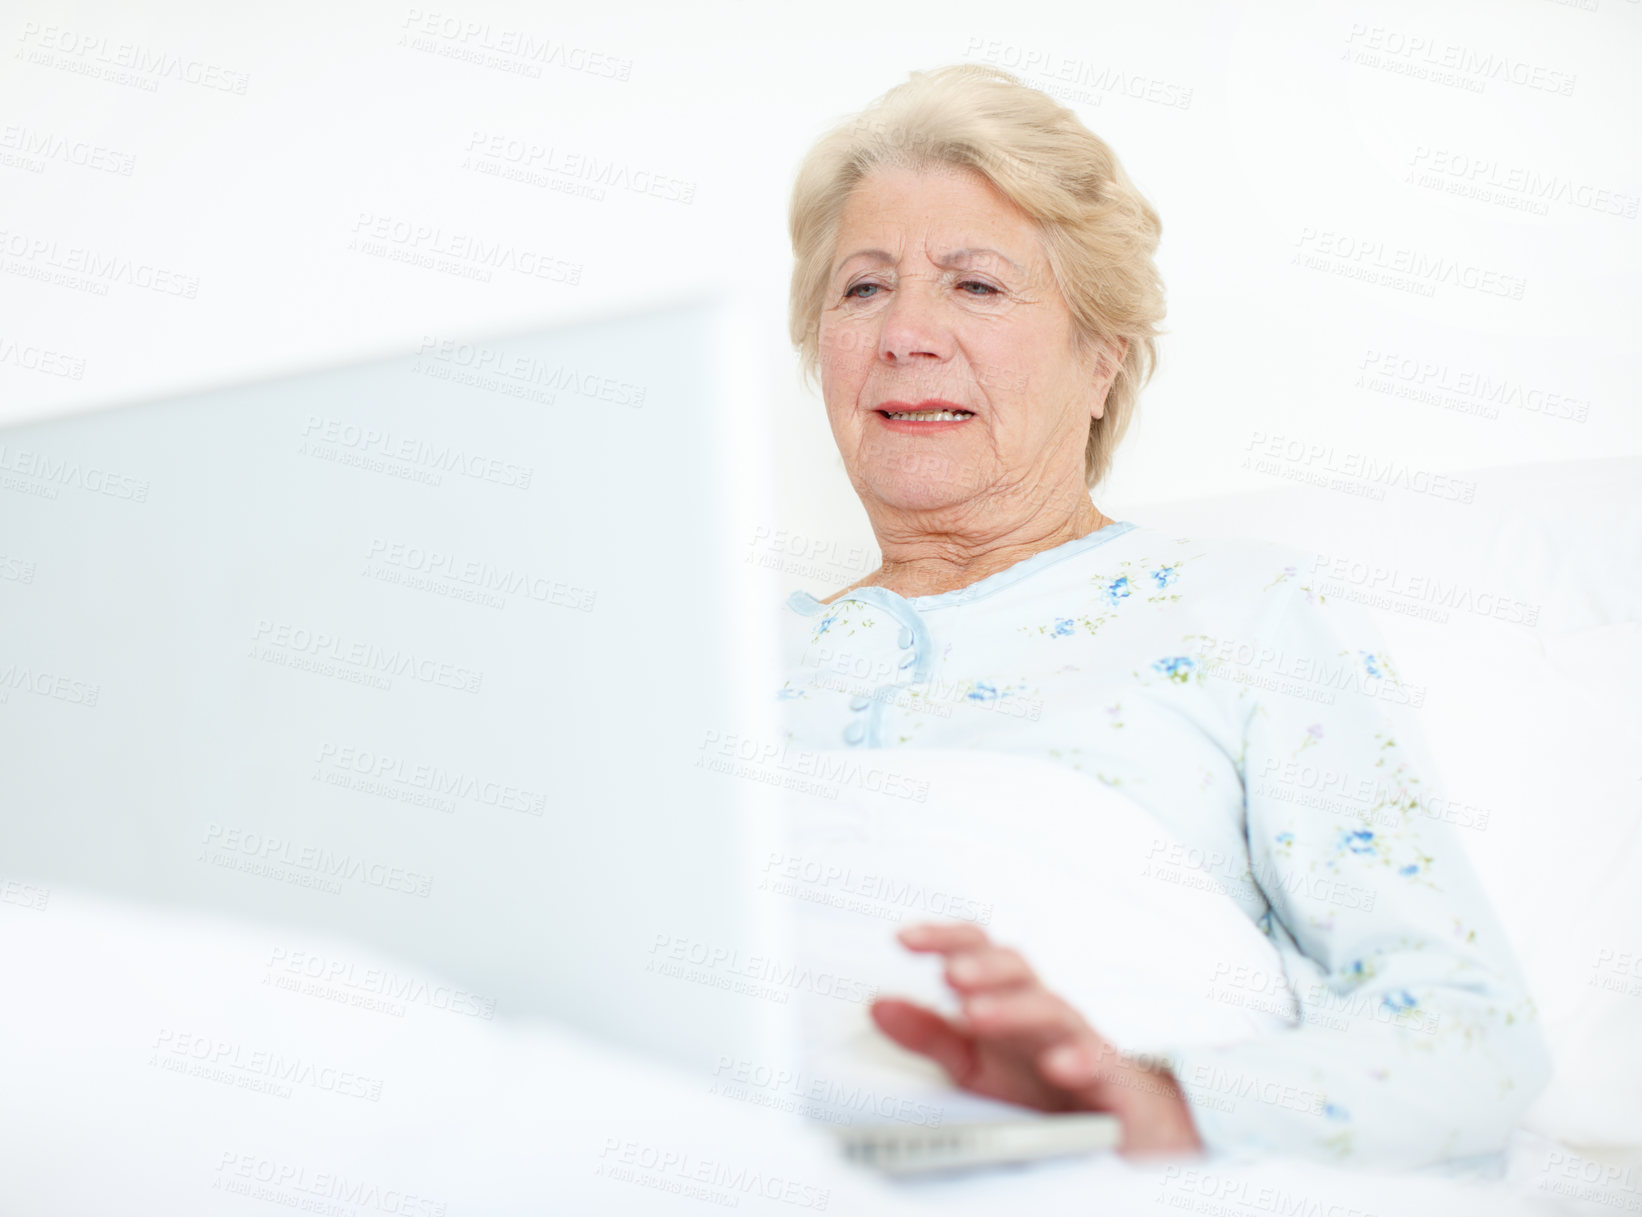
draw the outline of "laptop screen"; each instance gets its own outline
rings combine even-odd
[[[693,306],[494,341],[422,340],[400,357],[0,430],[0,734],[8,782],[0,839],[6,879],[284,925],[387,954],[508,1016],[553,1018],[686,1061],[712,1061],[718,1040],[745,1048],[770,1010],[654,974],[657,954],[759,945],[746,916],[758,843],[745,836],[745,787],[700,762],[726,739],[759,736],[774,578],[746,559],[747,538],[762,521],[762,456],[740,324],[715,308]]]

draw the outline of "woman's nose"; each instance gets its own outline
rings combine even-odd
[[[913,361],[920,358],[945,359],[951,355],[952,341],[950,328],[938,297],[938,285],[919,278],[906,277],[901,281],[883,313],[878,354],[881,359],[892,363]]]

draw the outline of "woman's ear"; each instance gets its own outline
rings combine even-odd
[[[1097,419],[1103,417],[1106,402],[1111,386],[1120,370],[1127,351],[1127,338],[1117,337],[1103,340],[1097,352],[1095,393],[1092,400],[1091,417]]]

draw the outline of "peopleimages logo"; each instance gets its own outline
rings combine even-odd
[[[1590,399],[1549,391],[1520,379],[1452,365],[1445,361],[1369,349],[1359,363],[1358,387],[1381,388],[1381,383],[1424,392],[1450,395],[1490,407],[1507,406],[1527,413],[1584,423],[1587,419],[1591,404]]]
[[[383,1080],[311,1061],[300,1056],[288,1057],[281,1052],[185,1030],[160,1027],[150,1048],[149,1065],[249,1089],[266,1091],[289,1098],[292,1086],[309,1086],[318,1091],[375,1102],[379,1101]]]
[[[470,452],[457,445],[311,414],[303,425],[298,454],[325,458],[331,449],[341,450],[379,462],[397,462],[430,476],[446,472],[460,473],[474,479],[523,490],[529,490],[534,472],[533,466],[520,466],[493,456]]]
[[[979,36],[970,36],[965,55],[1050,84],[1044,91],[1068,100],[1097,105],[1110,94],[1176,109],[1190,109],[1194,89],[1177,83],[1066,55],[1060,48],[1033,48]]]
[[[756,1060],[720,1055],[708,1093],[836,1124],[857,1123],[864,1114],[878,1119],[937,1128],[944,1120],[944,1107],[877,1090],[856,1080],[845,1082],[793,1068],[769,1065]]]
[[[105,469],[97,465],[86,465],[77,460],[55,457],[51,455],[0,443],[0,473],[11,473],[37,479],[54,490],[58,487],[71,487],[134,503],[146,503],[150,488],[148,481]]]
[[[84,358],[50,350],[36,345],[22,344],[0,335],[0,362],[27,371],[76,380],[83,379],[86,366]]]
[[[22,48],[17,57],[51,66],[63,66],[82,75],[105,78],[118,83],[136,85],[150,92],[156,92],[158,81],[164,79],[243,96],[247,90],[250,75],[215,64],[128,42],[113,42],[105,36],[27,21],[20,39]]]
[[[463,232],[447,232],[442,226],[362,210],[354,221],[352,247],[355,251],[436,268],[440,259],[475,270],[487,282],[491,271],[504,270],[530,277],[577,285],[584,266],[512,243]]]
[[[1350,62],[1444,84],[1455,85],[1480,94],[1490,81],[1499,81],[1542,92],[1572,97],[1578,80],[1577,74],[1524,60],[1497,49],[1482,50],[1438,37],[1384,27],[1353,23],[1342,56]]]
[[[1189,1167],[1171,1166],[1166,1168],[1160,1184],[1163,1191],[1156,1199],[1169,1208],[1219,1217],[1243,1213],[1275,1214],[1279,1217],[1377,1217],[1374,1212],[1330,1197],[1322,1198],[1276,1186],[1258,1179],[1239,1178],[1236,1174]]]
[[[101,691],[100,685],[76,679],[60,673],[37,669],[13,662],[0,666],[0,705],[9,700],[8,691],[25,692],[91,708],[96,707]]]
[[[1344,556],[1316,553],[1310,573],[1329,580],[1323,591],[1377,607],[1393,608],[1399,600],[1435,609],[1434,619],[1446,622],[1448,609],[1512,623],[1535,626],[1541,607],[1501,593],[1477,590],[1459,581]]]
[[[1339,475],[1362,487],[1360,493],[1374,492],[1371,497],[1383,498],[1387,487],[1470,505],[1475,498],[1476,483],[1408,465],[1394,458],[1380,458],[1360,452],[1338,450],[1334,444],[1254,430],[1250,434],[1242,466],[1323,485],[1329,475]]]
[[[1198,656],[1205,674],[1303,699],[1332,705],[1335,694],[1343,692],[1420,709],[1425,703],[1426,687],[1399,680],[1383,654],[1343,650],[1332,656],[1291,652],[1262,643],[1198,634]]]
[[[609,1136],[605,1141],[594,1174],[615,1182],[622,1182],[724,1207],[738,1208],[742,1196],[754,1196],[816,1211],[826,1211],[830,1200],[830,1190],[794,1178],[766,1173],[760,1169],[713,1158],[703,1158],[692,1152]]]
[[[313,630],[263,618],[257,621],[252,637],[253,647],[262,646],[268,655],[253,654],[253,658],[279,658],[292,667],[319,671],[325,674],[331,665],[338,665],[377,677],[406,675],[422,683],[475,694],[479,692],[484,673],[397,647],[389,648],[362,640],[348,640],[324,630]]]
[[[993,912],[993,904],[927,884],[873,872],[860,872],[836,862],[813,859],[774,850],[768,852],[758,890],[893,921],[901,921],[910,911],[925,916],[988,924]]]
[[[193,300],[199,295],[199,278],[120,255],[9,230],[0,230],[0,254],[17,260],[22,277],[49,278],[51,270],[84,277],[76,282],[98,289],[97,294],[106,296],[109,284],[120,284]]]
[[[650,950],[645,972],[758,996],[785,1004],[790,993],[797,992],[859,1004],[868,1003],[877,996],[877,987],[844,975],[761,954],[747,954],[737,948],[667,933],[656,933]]]
[[[929,791],[928,779],[914,779],[864,763],[852,756],[835,756],[731,733],[708,730],[695,766],[734,776],[742,776],[780,786],[787,781],[829,783],[835,787],[847,785],[873,793],[925,802]]]
[[[432,1009],[489,1020],[494,1017],[496,999],[397,973],[380,966],[363,967],[347,960],[329,957],[314,952],[276,947],[271,950],[266,965],[276,987],[293,989],[293,982],[316,982],[315,993],[325,997],[330,989],[351,990],[352,1004],[360,1005],[360,995],[379,998],[388,1004],[423,1005]],[[388,1012],[403,1014],[401,1009]]]
[[[212,1189],[308,1212],[333,1213],[345,1211],[327,1201],[399,1217],[445,1217],[447,1204],[410,1191],[334,1170],[316,1169],[304,1164],[229,1150],[222,1153]]]
[[[490,345],[424,335],[418,342],[417,357],[448,366],[449,374],[444,377],[491,388],[490,381],[552,390],[553,395],[547,399],[552,402],[560,392],[635,409],[643,407],[648,389],[591,370],[532,356],[517,355]]]
[[[0,129],[0,150],[11,151],[39,166],[36,172],[44,168],[44,161],[56,161],[95,171],[130,177],[134,171],[135,156],[82,140],[72,140],[58,134],[12,124]]]
[[[1522,299],[1526,288],[1526,278],[1411,248],[1386,245],[1382,240],[1304,226],[1295,244],[1301,252],[1294,257],[1297,263],[1391,286],[1411,285],[1420,289],[1418,294],[1433,295],[1436,286],[1445,285],[1516,300]]]
[[[367,886],[423,897],[430,895],[432,876],[416,871],[316,846],[297,843],[284,838],[211,823],[205,831],[202,844],[208,849],[218,850],[220,859],[228,861],[239,859],[265,869],[287,867],[333,883],[337,879],[356,880]]]
[[[407,788],[446,800],[463,799],[479,805],[540,816],[545,813],[546,795],[535,790],[471,773],[466,770],[417,761],[405,756],[364,747],[325,742],[320,745],[315,762],[319,767],[387,786]]]
[[[632,60],[552,38],[451,15],[411,7],[402,22],[401,44],[415,50],[508,70],[540,79],[546,66],[627,82],[631,74]]]

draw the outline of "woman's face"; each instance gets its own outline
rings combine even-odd
[[[1015,517],[1051,495],[1084,490],[1084,454],[1091,418],[1099,417],[1122,347],[1104,362],[1074,354],[1072,317],[1052,275],[1038,232],[1031,220],[973,170],[884,168],[860,182],[843,209],[819,329],[820,367],[828,420],[852,482],[868,507],[905,511],[958,510],[981,528],[987,516]]]

